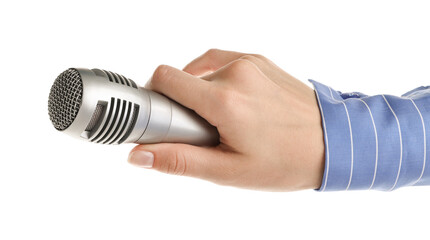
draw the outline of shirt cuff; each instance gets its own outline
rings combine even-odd
[[[423,97],[423,90],[430,90],[426,87],[417,88],[399,97],[388,95],[369,96],[359,92],[343,93],[316,81],[308,79],[313,84],[321,113],[325,145],[325,168],[321,186],[317,191],[328,191],[374,189],[388,191],[409,185],[419,185],[424,181],[429,181],[430,169],[426,170],[430,164],[425,165],[428,146],[429,140],[425,133],[425,114],[429,115],[428,110],[425,106],[425,101],[414,100],[413,96]],[[429,97],[429,91],[425,91]],[[427,104],[430,98],[426,98]],[[426,123],[430,126],[430,122]]]

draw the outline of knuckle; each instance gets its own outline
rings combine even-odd
[[[164,81],[168,78],[168,74],[170,70],[170,67],[166,65],[159,65],[154,72],[152,77],[151,82],[152,85],[156,85]]]
[[[259,54],[253,54],[249,55],[257,59],[263,60],[267,60],[268,59],[264,56]]]
[[[225,77],[229,79],[240,84],[245,84],[254,76],[256,68],[257,68],[255,64],[252,62],[248,60],[244,59],[238,59],[230,64],[224,71],[225,71]]]
[[[220,50],[215,48],[210,48],[212,49],[207,50],[205,54],[204,55],[210,58],[216,55],[217,55]]]
[[[248,61],[250,60],[242,59],[240,59],[232,63],[232,68],[239,69],[239,70],[244,69],[245,69],[249,68],[253,66],[252,62]]]
[[[243,56],[239,59],[247,60],[253,62],[255,62],[259,60],[259,58],[254,55],[245,55]]]
[[[268,59],[262,55],[258,54],[248,54],[241,57],[241,59],[243,59],[248,60],[252,62],[265,61]]]
[[[252,62],[248,60],[244,59],[239,59],[233,62],[232,62],[229,68],[231,74],[240,74],[245,72],[251,68],[255,67],[254,66]]]
[[[176,152],[172,154],[170,158],[169,158],[165,167],[165,169],[166,173],[174,175],[181,175],[181,176],[185,174],[187,169],[186,160],[184,156],[181,152],[177,151]]]

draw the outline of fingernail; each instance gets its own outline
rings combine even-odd
[[[140,150],[138,151],[134,151],[129,155],[128,162],[136,166],[147,168],[152,168],[154,160],[154,156],[153,153],[145,151]]]

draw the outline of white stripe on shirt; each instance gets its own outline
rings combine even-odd
[[[348,190],[351,184],[353,173],[353,164],[354,166],[353,157],[353,139],[352,132],[351,123],[348,110],[344,101],[340,101],[334,98],[333,95],[331,88],[329,87],[330,92],[333,100],[338,101],[336,102],[341,102],[344,106],[346,112],[349,128],[350,133],[351,151],[351,160],[350,175],[348,184],[345,190]]]
[[[375,140],[376,150],[374,174],[372,182],[369,188],[369,191],[373,186],[376,178],[378,163],[378,137],[376,127],[374,120],[373,115],[370,109],[370,108],[367,103],[363,100],[359,98],[358,100],[359,100],[364,103],[368,110],[369,111],[373,126],[375,135]]]
[[[397,184],[399,177],[402,165],[402,160],[403,150],[402,141],[401,130],[398,118],[391,106],[388,102],[385,96],[385,95],[382,94],[382,96],[393,114],[397,122],[399,132],[400,142],[400,158],[398,170],[397,176],[395,181],[393,185],[389,190],[390,191],[394,189]]]
[[[324,191],[327,185],[327,181],[328,177],[330,164],[329,149],[329,145],[328,138],[325,121],[323,110],[319,96],[318,92],[319,91],[315,90],[316,95],[318,100],[318,102],[322,117],[322,121],[324,130],[324,134],[326,145],[326,160],[325,164],[326,166],[325,177],[322,189],[320,190],[323,191]],[[311,84],[313,84],[315,89],[317,89],[314,83]]]
[[[414,185],[420,181],[423,175],[425,170],[426,160],[426,150],[427,152],[426,145],[426,131],[424,121],[422,115],[420,111],[413,100],[414,99],[409,98],[417,110],[420,116],[422,123],[423,128],[424,144],[424,157],[422,171],[420,176],[419,177],[412,185]]]

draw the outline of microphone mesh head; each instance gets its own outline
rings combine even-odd
[[[54,127],[58,130],[63,130],[69,127],[76,117],[80,108],[82,100],[83,90],[82,78],[77,70],[72,68],[65,71],[58,76],[55,81],[51,88],[49,96],[48,105],[48,110],[50,119]]]

